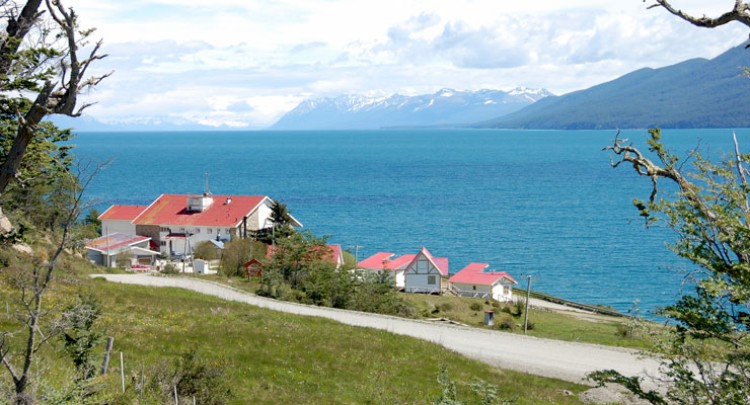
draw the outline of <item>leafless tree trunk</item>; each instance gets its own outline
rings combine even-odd
[[[28,146],[33,139],[38,125],[49,114],[61,114],[71,116],[79,116],[83,110],[92,104],[87,104],[77,107],[78,95],[99,83],[112,73],[86,78],[86,72],[92,62],[107,57],[99,54],[101,41],[97,42],[86,58],[79,59],[78,48],[91,31],[80,31],[77,20],[78,16],[72,9],[67,9],[60,0],[45,0],[44,2],[51,19],[65,38],[65,45],[56,67],[58,77],[56,82],[47,81],[41,85],[31,106],[27,111],[18,111],[19,126],[10,152],[0,167],[0,195],[4,192],[10,182],[15,178],[19,166]],[[0,75],[9,75],[13,72],[14,64],[24,39],[38,22],[45,11],[40,11],[42,0],[28,0],[18,16],[10,10],[7,15],[7,35],[0,45]]]
[[[33,402],[27,392],[30,381],[30,371],[37,352],[48,340],[58,335],[64,330],[65,325],[53,325],[44,332],[39,321],[48,313],[43,307],[43,298],[50,285],[57,262],[61,255],[70,244],[72,227],[81,213],[82,199],[85,190],[95,176],[103,166],[99,165],[92,167],[79,168],[79,174],[69,173],[80,179],[80,187],[71,191],[74,195],[54,251],[46,262],[34,264],[30,275],[26,278],[22,277],[19,281],[21,313],[20,319],[23,325],[22,329],[25,335],[25,343],[18,354],[12,354],[9,338],[14,334],[7,332],[2,332],[0,339],[0,361],[12,378],[16,394],[15,404],[29,404]]]

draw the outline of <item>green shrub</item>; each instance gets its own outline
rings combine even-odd
[[[219,255],[217,249],[214,244],[209,241],[202,241],[197,244],[193,250],[193,254],[195,258],[206,260],[212,260],[219,259]]]
[[[170,263],[168,263],[162,268],[161,273],[166,274],[176,274],[179,272],[177,268],[174,264]]]
[[[508,315],[503,315],[503,316],[499,318],[496,322],[498,328],[502,330],[514,330],[516,326],[515,321],[512,316]]]
[[[479,302],[475,302],[470,305],[470,309],[473,311],[479,311],[483,309],[482,304],[478,303]]]
[[[524,299],[518,298],[514,303],[511,314],[511,315],[516,316],[520,316],[524,313],[526,305],[526,300],[527,299],[523,298]]]
[[[156,400],[162,403],[172,403],[174,399],[175,389],[180,403],[193,403],[218,405],[227,404],[234,397],[224,374],[227,368],[225,361],[209,361],[199,357],[197,351],[193,349],[182,354],[172,365],[166,364],[161,364],[151,371],[152,376],[147,383],[145,396],[150,399]]]
[[[447,303],[447,302],[439,305],[439,310],[442,312],[448,312],[452,310],[453,309],[453,305],[451,303]]]

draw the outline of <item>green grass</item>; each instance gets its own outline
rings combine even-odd
[[[628,328],[627,319],[601,315],[591,316],[595,321],[582,319],[575,316],[548,310],[531,308],[529,312],[529,322],[533,324],[533,329],[527,331],[527,335],[553,339],[643,349],[649,349],[653,343],[651,339],[628,336],[623,336],[622,330]],[[403,293],[402,297],[415,305],[418,309],[417,313],[424,318],[446,318],[475,327],[488,328],[484,324],[484,310],[493,310],[495,314],[495,325],[492,329],[498,329],[501,322],[506,319],[515,326],[506,332],[523,334],[524,315],[513,316],[503,311],[504,307],[513,310],[511,305],[500,304],[496,306],[488,305],[484,299],[461,297],[446,295],[441,296]],[[478,311],[471,309],[472,304],[479,304],[482,308]]]
[[[215,362],[226,362],[225,375],[235,395],[234,403],[309,403],[313,404],[358,403],[430,403],[442,391],[436,379],[440,366],[446,366],[452,380],[456,382],[461,399],[478,403],[469,387],[470,382],[480,379],[497,386],[501,398],[518,398],[517,404],[580,404],[576,396],[565,396],[563,390],[579,393],[587,387],[566,382],[497,369],[454,353],[435,344],[378,330],[348,326],[320,318],[304,317],[270,311],[243,304],[229,302],[180,289],[148,288],[110,283],[61,272],[46,301],[50,307],[62,307],[81,291],[94,294],[101,302],[104,313],[98,324],[115,341],[109,376],[99,381],[112,395],[119,395],[119,353],[123,352],[128,395],[123,403],[136,398],[134,385],[143,369],[147,380],[156,368],[172,362],[181,354],[191,349],[197,349],[199,357]],[[42,353],[43,360],[35,367],[44,387],[64,385],[72,377],[69,362],[62,353],[60,340],[54,340]],[[9,317],[0,320],[3,331],[10,327]],[[2,295],[7,298],[12,290],[4,283]],[[99,360],[104,353],[101,346],[95,355]]]
[[[654,338],[639,333],[623,333],[631,330],[628,319],[602,315],[589,315],[587,320],[573,315],[543,309],[530,308],[528,321],[533,324],[533,329],[527,331],[527,335],[560,340],[589,343],[648,350],[653,347]],[[506,319],[515,326],[512,330],[503,329],[504,332],[522,334],[523,315],[513,317],[502,310],[507,307],[512,311],[512,305],[495,303],[495,306],[488,304],[485,299],[460,297],[449,295],[430,295],[401,293],[401,297],[411,303],[416,309],[417,318],[445,318],[474,327],[487,328],[484,324],[484,310],[495,310],[495,326],[491,329],[498,329],[501,322]],[[206,279],[230,285],[241,290],[253,293],[259,288],[258,279],[228,278],[220,276],[208,276]],[[649,324],[652,334],[664,329],[660,324]],[[478,305],[482,308],[478,311],[472,309],[472,304]]]
[[[475,361],[469,360],[433,344],[376,330],[351,327],[320,318],[302,317],[265,310],[246,305],[228,302],[178,289],[155,289],[111,284],[99,281],[96,288],[101,295],[106,308],[103,325],[117,337],[116,346],[124,352],[132,367],[125,370],[129,374],[138,372],[140,363],[153,364],[165,357],[173,357],[195,346],[203,356],[228,360],[229,377],[240,404],[252,398],[253,403],[427,403],[440,393],[435,378],[441,365],[447,365],[451,377],[457,382],[462,393],[468,393],[468,383],[478,378],[499,386],[503,397],[522,397],[518,403],[577,403],[575,398],[563,396],[560,391],[566,389],[579,393],[583,388],[578,385],[506,371],[500,371]]]

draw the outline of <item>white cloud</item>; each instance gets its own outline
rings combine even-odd
[[[694,57],[712,57],[745,39],[748,31],[739,24],[712,30],[698,29],[658,9],[647,10],[641,1],[608,1],[596,0],[512,2],[489,0],[386,0],[370,2],[336,0],[282,1],[213,0],[209,3],[178,0],[79,0],[74,6],[84,26],[97,26],[110,56],[97,66],[97,71],[115,70],[115,74],[89,96],[100,103],[89,110],[89,114],[102,121],[171,117],[197,122],[255,127],[267,126],[305,97],[349,93],[382,94],[412,94],[432,92],[443,87],[463,89],[529,87],[545,87],[558,94],[591,86],[645,66],[658,67]],[[675,5],[693,13],[715,15],[732,7],[733,1],[702,2],[695,0],[674,0]]]

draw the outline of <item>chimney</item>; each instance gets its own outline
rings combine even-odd
[[[225,205],[229,205],[232,201],[232,198],[231,197],[227,197],[225,201]]]

